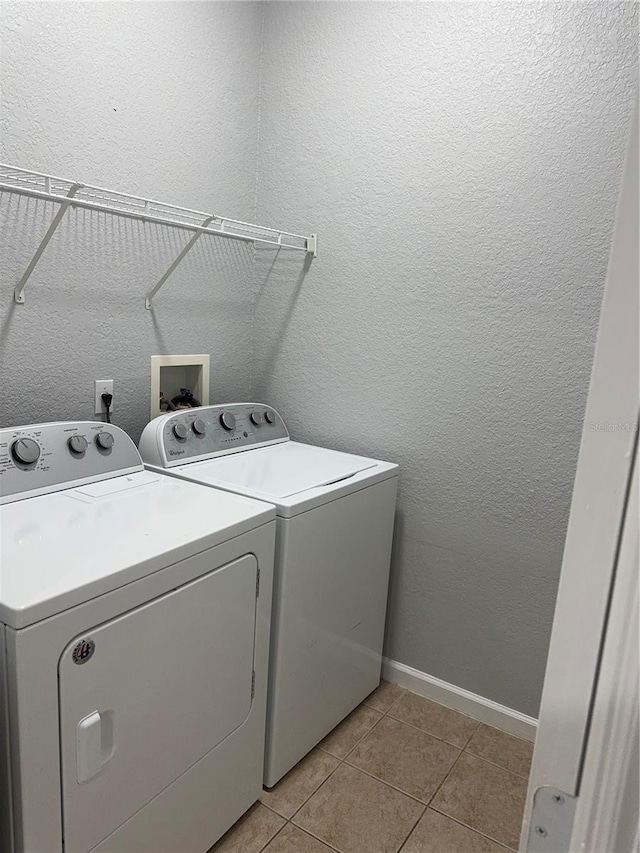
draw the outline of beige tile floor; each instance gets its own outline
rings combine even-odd
[[[216,853],[429,853],[503,853],[517,848],[533,745],[389,683],[384,683],[272,789],[264,791],[260,801],[209,852]]]

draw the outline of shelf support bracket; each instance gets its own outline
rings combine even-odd
[[[307,238],[307,253],[311,254],[313,258],[317,257],[317,250],[318,242],[317,233],[312,233]]]
[[[202,235],[202,230],[193,235],[167,270],[152,289],[147,294],[145,298],[145,306],[147,310],[151,310],[152,306],[151,301],[155,295],[190,251],[193,246]],[[203,220],[200,227],[205,229],[217,216],[211,215]]]
[[[14,301],[19,304],[24,304],[25,300],[24,291],[26,284],[37,264],[45,249],[72,202],[75,195],[84,185],[81,183],[74,183],[69,190],[65,199],[61,201],[59,209],[51,223],[32,259],[14,290]]]

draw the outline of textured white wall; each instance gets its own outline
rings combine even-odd
[[[136,439],[148,416],[150,353],[211,352],[213,400],[260,397],[281,408],[297,438],[399,461],[403,468],[386,653],[396,659],[531,714],[537,709],[626,133],[636,60],[634,4],[292,3],[0,3],[3,46],[1,160],[303,232],[318,228],[322,253],[307,271],[299,255],[258,250],[205,237],[158,296],[154,313],[144,311],[143,296],[186,239],[172,231],[89,213],[72,214],[56,235],[28,287],[26,306],[14,306],[11,291],[52,215],[47,206],[13,196],[0,199],[0,423],[92,416],[93,377],[115,378],[116,418]],[[262,13],[266,26],[260,67]]]
[[[0,19],[3,48],[0,159],[5,162],[195,208],[253,221],[255,208],[257,126],[262,8],[256,3],[147,2],[65,3],[1,2]],[[144,297],[191,235],[91,212],[70,213],[57,232],[26,288],[27,305],[14,306],[11,293],[53,215],[53,206],[7,194],[0,199],[0,423],[11,424],[93,416],[93,378],[113,378],[115,382],[115,420],[137,438],[149,414],[149,356],[155,353],[210,352],[213,401],[250,396],[252,250],[243,244],[204,237],[157,297],[153,314],[144,309]]]
[[[296,438],[399,461],[401,486],[386,653],[392,658],[532,715],[537,712],[626,137],[637,61],[635,3],[443,3],[267,3],[260,130],[258,218],[320,232],[320,255],[304,278],[297,258],[259,255],[255,331],[255,394],[280,408]]]

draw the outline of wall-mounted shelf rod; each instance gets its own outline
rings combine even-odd
[[[31,261],[14,289],[14,300],[23,305],[25,286],[46,247],[69,207],[83,208],[190,231],[193,235],[166,272],[146,295],[145,306],[151,309],[151,300],[188,253],[201,235],[208,234],[243,241],[306,252],[315,258],[317,254],[317,235],[313,234],[306,236],[215,215],[73,181],[0,163],[0,193],[9,192],[59,204],[61,205],[39,245]]]

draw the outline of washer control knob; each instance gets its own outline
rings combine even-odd
[[[251,422],[255,425],[261,425],[263,422],[263,416],[261,412],[253,411],[250,416]]]
[[[24,465],[36,463],[40,455],[40,447],[34,440],[27,438],[15,440],[11,447],[11,452],[14,460]]]
[[[234,415],[230,412],[223,412],[220,416],[220,422],[224,429],[228,431],[234,431],[236,423],[236,419]]]
[[[201,436],[205,435],[206,431],[206,424],[204,420],[200,418],[197,418],[192,425],[193,432],[197,435]]]
[[[186,425],[182,423],[177,423],[173,425],[173,433],[175,437],[181,440],[186,439],[188,432]]]
[[[114,438],[113,434],[106,431],[100,431],[96,436],[96,443],[98,447],[104,450],[110,450],[114,443]]]
[[[268,424],[273,425],[275,422],[275,415],[272,411],[268,410],[269,411],[265,411],[265,416],[264,414],[265,419]]]
[[[88,442],[83,436],[79,435],[74,435],[69,438],[68,443],[68,447],[71,453],[75,455],[82,455],[86,450],[88,446]]]

